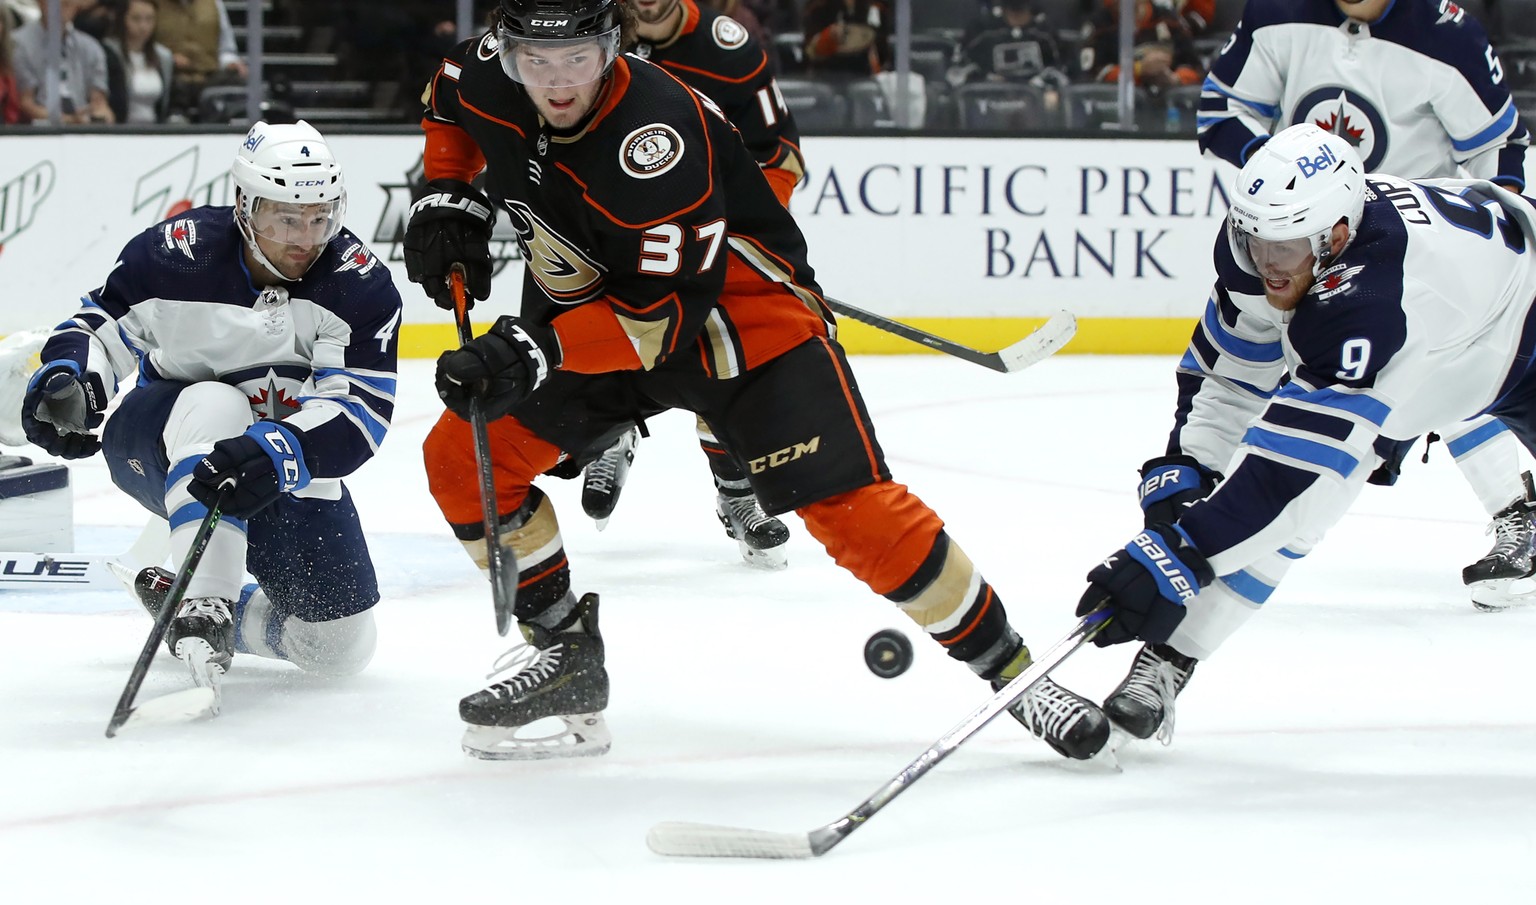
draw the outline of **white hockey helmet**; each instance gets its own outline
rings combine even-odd
[[[345,218],[346,196],[342,171],[326,141],[315,128],[303,120],[293,124],[269,124],[263,121],[255,123],[243,139],[230,173],[239,192],[234,213],[240,229],[257,260],[276,275],[284,276],[262,253],[255,240],[256,235],[284,244],[322,246],[341,231]]]
[[[1247,271],[1261,276],[1259,264],[1268,261],[1282,268],[1289,262],[1298,266],[1310,253],[1314,277],[1328,265],[1333,225],[1345,220],[1352,241],[1362,218],[1365,196],[1365,172],[1359,153],[1347,140],[1308,122],[1284,129],[1259,148],[1242,168],[1234,183],[1228,216],[1228,236],[1236,261]]]

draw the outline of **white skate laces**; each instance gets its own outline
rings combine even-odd
[[[1043,679],[1040,683],[1028,692],[1015,707],[1015,714],[1020,717],[1026,728],[1038,738],[1063,738],[1085,715],[1083,708],[1069,692],[1047,679]]]
[[[493,679],[498,675],[516,669],[516,673],[504,681],[494,684],[485,690],[498,699],[505,692],[509,700],[514,699],[520,694],[538,686],[559,671],[564,644],[557,643],[542,649],[527,643],[513,647],[498,657],[486,679]]]
[[[1165,746],[1172,745],[1175,716],[1175,699],[1178,692],[1178,671],[1174,665],[1148,649],[1135,658],[1130,674],[1121,693],[1161,714],[1162,718],[1154,737]]]
[[[233,620],[229,601],[216,597],[200,597],[184,601],[175,618],[183,618],[201,616],[208,618],[216,624],[225,623]]]

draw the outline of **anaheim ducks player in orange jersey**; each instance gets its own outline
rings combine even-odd
[[[513,218],[527,264],[521,315],[500,317],[488,333],[439,358],[436,387],[448,408],[424,442],[428,484],[451,527],[484,569],[485,550],[471,431],[464,416],[474,400],[487,412],[504,537],[521,567],[516,614],[527,643],[508,662],[507,675],[461,701],[465,750],[474,756],[506,759],[599,754],[610,746],[603,716],[609,689],[594,593],[576,597],[552,502],[532,483],[567,458],[645,418],[675,407],[696,411],[748,465],[752,487],[768,512],[795,511],[837,562],[901,608],[958,660],[995,685],[1019,673],[1030,657],[997,597],[930,509],[891,477],[806,256],[805,240],[734,129],[713,105],[657,66],[617,53],[631,18],[619,0],[501,0],[489,36],[460,46],[428,85],[424,164],[431,191],[413,206],[405,241],[409,276],[439,299],[453,264],[464,264],[476,299],[489,295],[491,210]],[[1108,739],[1108,722],[1095,705],[1046,680],[1015,704],[1014,716],[1068,757],[1091,757]],[[561,729],[544,734],[531,724],[551,716]],[[488,198],[468,184],[484,168]]]
[[[797,126],[776,85],[765,49],[734,19],[689,0],[627,0],[635,13],[637,42],[629,51],[658,65],[715,102],[740,133],[743,141],[785,207],[804,172]],[[782,521],[765,513],[756,499],[743,468],[713,434],[706,422],[699,418],[696,429],[717,489],[716,512],[729,537],[735,539],[747,564],[769,569],[785,568],[789,532]],[[616,506],[638,446],[639,428],[628,432],[585,467],[582,507],[603,529]]]

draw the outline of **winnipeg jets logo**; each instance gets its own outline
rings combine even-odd
[[[603,268],[582,252],[578,246],[558,233],[521,202],[507,201],[507,206],[528,270],[548,297],[559,304],[575,304],[595,298],[602,289]]]
[[[1461,23],[1465,15],[1465,10],[1450,0],[1440,0],[1438,7],[1439,16],[1435,24],[1439,25],[1448,22]]]
[[[248,396],[248,401],[254,413],[264,420],[279,421],[300,410],[300,406],[297,399],[287,391],[276,384],[275,375],[269,373],[267,386],[257,388],[254,394]]]
[[[163,241],[167,250],[179,250],[189,259],[196,260],[191,248],[197,240],[196,224],[193,220],[183,218],[172,221],[163,226]]]
[[[1367,172],[1374,172],[1386,156],[1389,142],[1385,120],[1374,102],[1353,90],[1341,86],[1331,85],[1317,88],[1304,95],[1294,109],[1290,124],[1311,123],[1329,132],[1344,138],[1360,152]]]
[[[1309,292],[1320,300],[1325,300],[1348,291],[1352,288],[1352,280],[1364,269],[1364,265],[1349,266],[1344,264],[1336,264],[1326,269],[1321,273]]]

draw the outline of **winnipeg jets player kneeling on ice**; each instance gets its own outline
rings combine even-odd
[[[376,635],[370,609],[379,599],[375,574],[352,500],[340,480],[375,454],[391,422],[396,378],[396,335],[402,304],[388,271],[343,224],[346,197],[341,169],[322,136],[309,124],[273,125],[258,121],[244,138],[232,168],[235,206],[198,208],[148,229],[128,242],[103,285],[84,296],[79,313],[56,329],[29,384],[23,415],[28,439],[56,456],[81,459],[104,449],[113,482],[153,513],[170,520],[172,561],[180,563],[221,486],[233,481],[211,540],[168,632],[167,644],[200,685],[216,687],[236,651],[290,661],[308,671],[342,675],[360,671],[372,657]],[[142,602],[156,614],[170,582],[163,571],[139,576]],[[122,380],[131,387],[97,439],[93,432]],[[247,567],[257,583],[241,585]]]
[[[1171,730],[1174,697],[1187,685],[1197,660],[1206,659],[1270,597],[1292,563],[1306,555],[1347,509],[1392,444],[1482,413],[1497,417],[1530,450],[1536,451],[1536,372],[1529,369],[1536,346],[1536,212],[1530,200],[1483,180],[1448,179],[1413,182],[1393,176],[1365,174],[1359,154],[1349,142],[1308,123],[1283,130],[1254,153],[1236,178],[1229,215],[1214,250],[1217,279],[1206,321],[1218,324],[1225,341],[1213,345],[1198,326],[1178,373],[1179,395],[1169,449],[1227,477],[1206,498],[1195,471],[1158,470],[1143,484],[1147,528],[1091,571],[1079,613],[1108,602],[1115,618],[1094,642],[1104,646],[1140,637],[1148,643],[1105,708],[1114,722],[1141,738]]]

